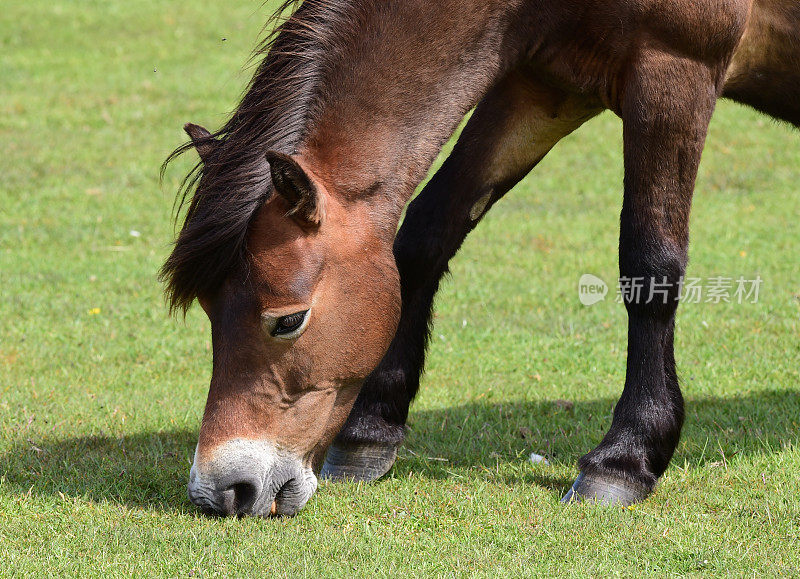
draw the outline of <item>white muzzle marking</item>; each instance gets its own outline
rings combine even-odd
[[[304,466],[299,457],[265,440],[234,439],[215,448],[207,459],[199,460],[199,452],[195,452],[194,462],[191,469],[188,490],[190,500],[210,514],[268,516],[275,501],[275,508],[272,514],[293,515],[303,508],[317,488],[317,479],[310,467]]]

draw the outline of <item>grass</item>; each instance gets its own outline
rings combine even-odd
[[[168,318],[155,274],[172,240],[171,209],[174,191],[191,158],[175,164],[161,187],[157,178],[159,163],[183,138],[180,127],[187,120],[219,127],[251,74],[242,68],[268,10],[258,2],[216,3],[33,0],[6,2],[0,14],[0,288],[0,575],[174,576],[421,575],[800,575],[800,277],[798,219],[799,134],[734,104],[721,103],[711,129],[694,206],[690,276],[761,277],[764,281],[758,304],[687,304],[680,312],[676,347],[689,412],[682,442],[655,496],[632,510],[562,507],[557,502],[575,475],[575,461],[602,438],[624,378],[626,313],[612,299],[587,309],[578,302],[576,284],[582,272],[614,279],[622,171],[620,122],[608,113],[569,138],[487,216],[452,264],[453,277],[443,285],[423,391],[412,410],[409,438],[390,477],[376,484],[323,484],[302,515],[290,520],[215,520],[201,517],[186,499],[185,486],[206,393],[210,362],[208,323],[196,308],[184,324]],[[548,455],[552,466],[529,464],[530,451]]]

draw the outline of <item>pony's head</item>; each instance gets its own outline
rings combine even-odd
[[[392,232],[371,211],[369,203],[355,202],[329,188],[301,154],[291,155],[270,151],[251,163],[248,170],[262,176],[250,180],[263,186],[260,203],[252,202],[250,211],[233,211],[225,205],[226,193],[213,175],[225,164],[218,150],[226,145],[198,126],[186,126],[205,164],[180,237],[163,270],[173,307],[187,307],[196,297],[212,324],[213,366],[210,388],[190,477],[189,497],[207,512],[219,514],[295,514],[317,489],[316,475],[325,452],[346,419],[364,378],[379,363],[396,329],[400,307],[399,279],[391,249]],[[220,237],[227,227],[229,236]]]
[[[193,192],[178,240],[162,271],[172,309],[185,309],[197,299],[211,321],[214,367],[189,486],[191,500],[212,513],[269,514],[270,510],[289,515],[302,507],[316,488],[315,470],[321,465],[326,450],[345,422],[365,377],[379,364],[394,335],[400,316],[400,281],[392,249],[402,210],[458,122],[488,88],[502,61],[490,53],[507,21],[502,2],[478,3],[479,17],[442,21],[442,26],[423,26],[442,14],[441,4],[425,2],[398,3],[340,0],[284,0],[275,15],[296,8],[268,37],[256,53],[264,56],[245,94],[226,124],[215,135],[193,124],[185,127],[191,139],[174,154],[195,148],[202,161],[184,184],[184,193]],[[447,0],[448,7],[459,7],[459,0]],[[439,251],[433,239],[429,251]]]

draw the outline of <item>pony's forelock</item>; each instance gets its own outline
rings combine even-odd
[[[246,263],[245,252],[247,232],[254,215],[270,195],[271,187],[268,166],[263,155],[270,150],[292,154],[308,125],[308,116],[318,95],[316,87],[327,36],[332,22],[347,4],[346,0],[307,0],[298,7],[299,0],[284,0],[267,21],[264,30],[270,30],[254,52],[251,60],[263,57],[237,108],[223,127],[211,135],[217,145],[204,163],[199,163],[183,178],[174,206],[176,223],[183,217],[183,224],[172,251],[160,271],[159,278],[165,285],[166,298],[171,311],[187,311],[196,298],[214,295],[236,266]],[[161,167],[162,178],[169,163],[195,146],[190,140],[173,151]]]

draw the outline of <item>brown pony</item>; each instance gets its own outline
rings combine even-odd
[[[185,127],[192,140],[174,154],[196,147],[202,162],[187,180],[185,192],[194,190],[178,240],[162,271],[172,309],[187,309],[196,298],[211,320],[214,369],[189,484],[189,498],[210,514],[296,514],[316,490],[317,476],[374,480],[391,469],[423,366],[433,298],[451,257],[488,209],[534,167],[559,140],[607,108],[623,119],[625,172],[620,241],[620,276],[646,280],[640,293],[624,292],[629,318],[628,371],[608,435],[579,462],[581,473],[565,499],[627,504],[646,498],[668,465],[679,438],[684,412],[673,356],[674,318],[687,256],[690,203],[707,128],[718,97],[728,97],[800,126],[800,1],[794,0],[438,0],[306,0],[274,30],[260,50],[264,57],[242,101],[226,125],[213,135],[194,124]],[[476,108],[449,159],[410,206],[399,234],[397,228],[402,210],[442,146],[468,111]],[[658,282],[663,300],[639,300]],[[278,14],[290,11],[295,3],[285,1]]]

